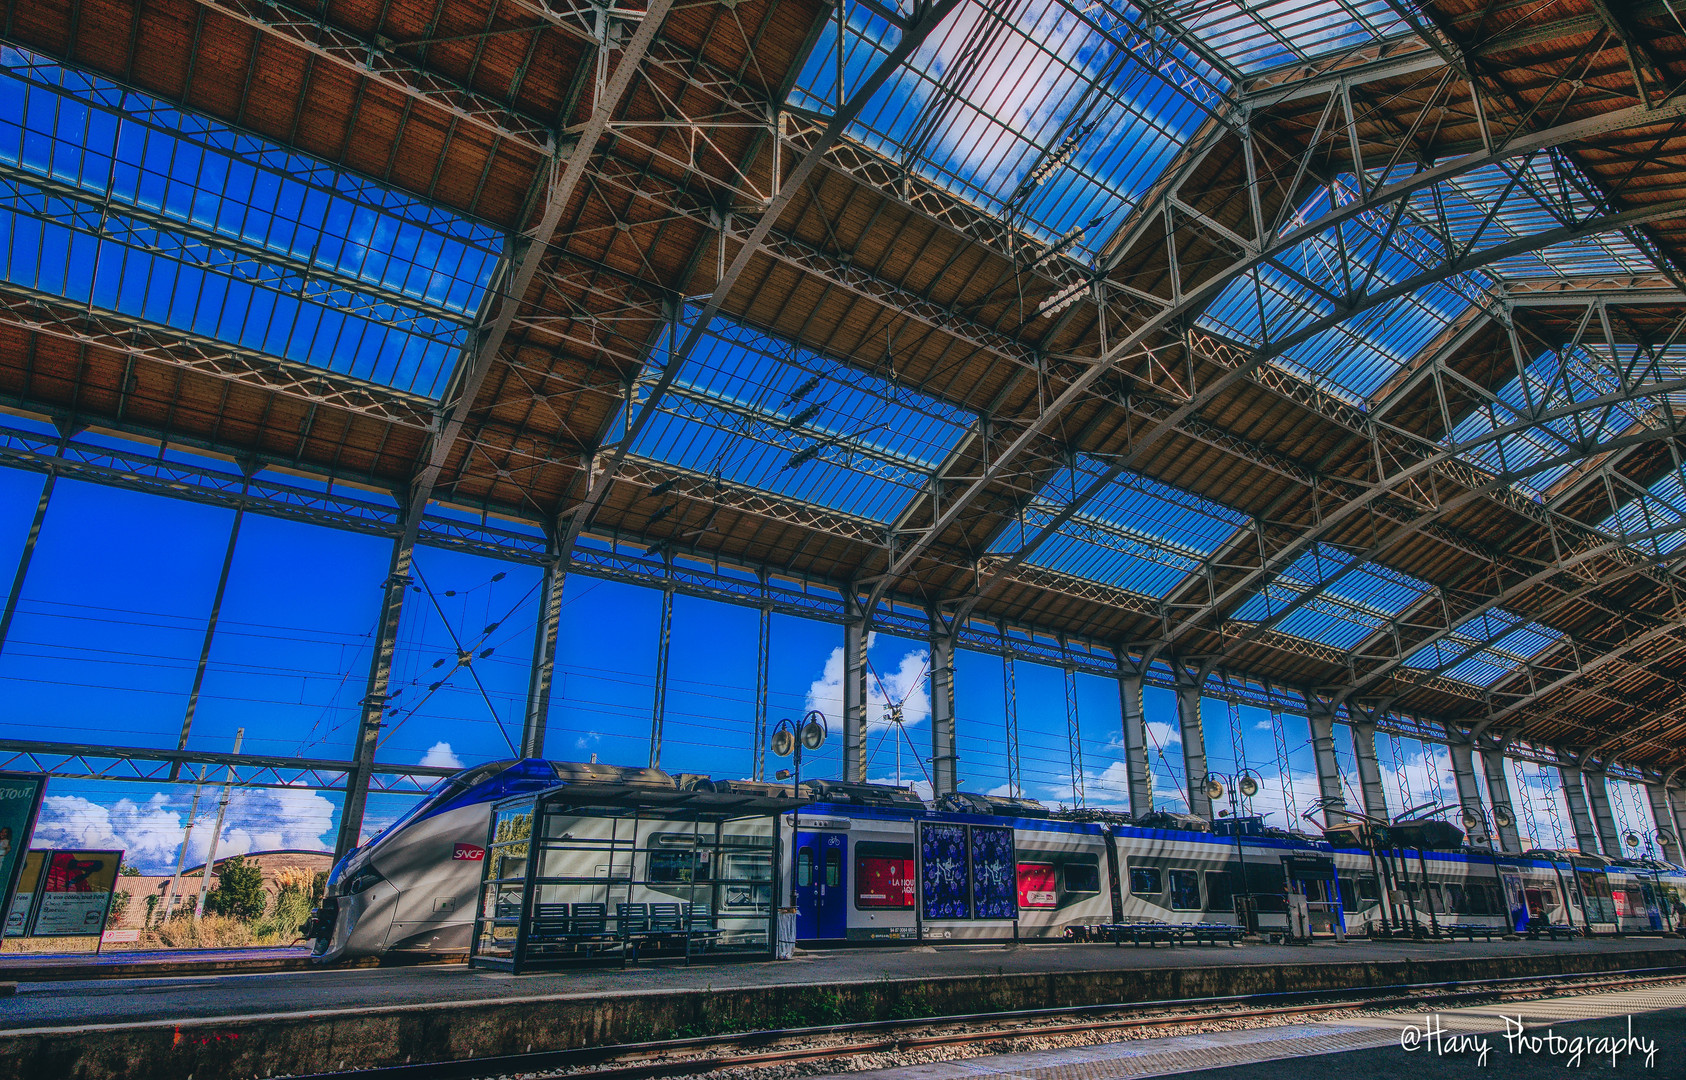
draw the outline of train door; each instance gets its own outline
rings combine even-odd
[[[1289,891],[1305,896],[1311,934],[1316,935],[1331,935],[1345,932],[1345,924],[1333,860],[1326,856],[1284,856],[1282,860],[1287,877]]]
[[[1645,908],[1644,915],[1648,922],[1649,928],[1654,932],[1661,932],[1664,928],[1661,909],[1658,899],[1657,892],[1649,882],[1639,882]],[[1629,897],[1633,896],[1630,890]]]
[[[1521,876],[1516,874],[1502,874],[1504,900],[1513,930],[1518,933],[1526,932],[1530,911],[1530,905],[1527,900]]]
[[[846,850],[848,838],[843,833],[799,831],[796,840],[795,900],[798,910],[797,937],[804,940],[845,938],[848,900]]]

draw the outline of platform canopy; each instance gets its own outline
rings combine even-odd
[[[475,514],[516,524],[539,562],[622,544],[653,567],[693,564],[828,585],[869,618],[928,610],[940,631],[981,621],[1242,677],[1665,774],[1686,764],[1681,560],[1686,501],[1676,406],[1686,401],[1686,28],[1667,2],[1404,0],[918,0],[615,0],[34,0],[7,5],[0,69],[0,397],[65,434],[93,427],[391,494],[397,531],[441,544]],[[12,434],[8,461],[39,464],[59,450]],[[178,495],[226,499],[200,480],[176,476]]]

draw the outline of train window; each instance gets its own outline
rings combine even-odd
[[[1442,886],[1447,912],[1453,914],[1470,914],[1466,905],[1465,891],[1462,885],[1453,883],[1447,883]]]
[[[1132,865],[1130,869],[1130,892],[1135,895],[1147,895],[1156,897],[1163,892],[1163,881],[1160,867]]]
[[[1206,871],[1207,910],[1216,911],[1234,911],[1234,897],[1231,876],[1227,871]]]
[[[695,852],[688,850],[650,850],[648,854],[648,870],[649,880],[653,883],[666,883],[689,882],[693,880],[695,867]]]
[[[838,887],[841,883],[841,852],[836,849],[826,851],[825,862],[825,886],[830,887]]]
[[[1355,910],[1359,903],[1356,883],[1353,878],[1341,877],[1338,881],[1341,905],[1341,910],[1349,912]]]
[[[1051,863],[1019,863],[1017,867],[1017,882],[1020,907],[1028,909],[1051,909],[1057,906],[1055,870]]]
[[[813,882],[813,858],[812,849],[808,847],[801,847],[798,852],[796,885],[803,887],[811,886]]]
[[[1368,902],[1380,902],[1379,884],[1377,878],[1370,876],[1361,876],[1357,881],[1357,895],[1360,900]]]
[[[771,882],[772,878],[771,854],[764,852],[741,853],[737,852],[726,852],[723,857],[723,880],[734,881]],[[701,876],[706,877],[706,863]],[[709,854],[705,852],[698,855]]]
[[[914,904],[914,860],[909,858],[872,857],[856,856],[856,904],[858,908],[912,908]]]
[[[1197,870],[1171,869],[1168,873],[1170,888],[1171,907],[1175,910],[1200,910],[1201,901]]]
[[[1074,862],[1064,866],[1064,874],[1066,891],[1076,893],[1099,893],[1100,887],[1098,864]]]

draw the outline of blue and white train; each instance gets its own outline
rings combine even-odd
[[[1607,932],[1672,930],[1679,922],[1686,875],[1679,867],[1544,850],[1511,857],[1476,851],[1405,853],[1380,861],[1364,850],[1336,849],[1320,839],[1263,827],[1256,817],[1210,823],[1180,815],[1155,814],[1138,821],[1106,812],[1050,812],[1036,802],[960,793],[928,805],[905,788],[808,780],[800,813],[782,818],[781,850],[794,853],[782,901],[798,908],[797,938],[806,945],[1079,937],[1084,926],[1133,922],[1234,922],[1262,932],[1287,929],[1291,895],[1303,896],[1313,932],[1362,934],[1380,926],[1428,929],[1466,923],[1520,931],[1533,921]],[[671,790],[685,785],[768,792],[769,785],[674,776],[652,769],[528,759],[488,763],[449,777],[394,825],[335,865],[324,901],[304,927],[318,961],[465,952],[469,949],[493,803],[570,782],[608,783]],[[915,911],[918,868],[937,856],[915,845],[980,826],[1012,830],[1011,903],[985,911],[981,905],[935,920]]]

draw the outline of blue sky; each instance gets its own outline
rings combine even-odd
[[[234,513],[182,500],[62,479],[56,486],[0,666],[0,689],[7,701],[0,737],[155,747],[175,746]],[[349,753],[390,546],[388,540],[249,513],[241,521],[230,577],[189,746],[226,751],[241,727],[246,751],[334,759]],[[468,764],[509,755],[505,737],[519,739],[539,594],[538,572],[529,566],[424,546],[416,554],[417,586],[407,595],[393,675],[394,698],[378,756],[383,762]],[[660,604],[659,591],[577,575],[567,582],[547,745],[549,756],[641,765],[648,759]],[[751,772],[758,612],[752,609],[676,595],[662,760],[667,770],[739,778]],[[119,842],[150,870],[174,860],[192,785],[53,780],[41,839],[57,845]],[[870,651],[875,720],[869,739],[869,774],[873,780],[895,780],[899,740],[903,782],[924,783],[930,752],[928,658],[923,642],[876,634]],[[839,776],[838,705],[843,630],[838,625],[775,614],[771,634],[769,716],[774,720],[819,706],[833,721],[834,739],[807,763],[806,776]],[[1054,803],[1071,801],[1062,672],[1020,661],[1015,668],[1025,793]],[[998,656],[961,651],[956,662],[962,786],[986,792],[1005,788],[1003,663]],[[298,790],[237,793],[222,843],[229,846],[330,846],[339,796]],[[1118,683],[1080,673],[1076,688],[1087,792],[1090,803],[1120,803]],[[1146,700],[1159,800],[1178,804],[1183,772],[1171,694],[1150,687]],[[14,567],[44,478],[38,474],[0,469],[0,566]],[[1240,709],[1249,764],[1274,776],[1274,746],[1265,713]],[[1231,759],[1228,706],[1208,699],[1205,719],[1214,768]],[[1296,784],[1311,773],[1303,721],[1289,717],[1287,733]],[[369,804],[370,829],[401,814],[407,798],[377,794]],[[905,736],[878,720],[891,700],[904,706]],[[457,642],[477,656],[467,669],[456,666]],[[199,855],[210,830],[200,828],[189,860]],[[201,802],[202,822],[215,812],[213,798]]]
[[[152,747],[175,746],[233,513],[181,500],[62,479],[56,487],[0,665],[0,737]],[[348,754],[391,543],[377,538],[248,513],[243,520],[190,747],[225,751],[243,726],[247,751],[332,759]],[[537,572],[529,566],[424,547],[417,555],[417,590],[408,594],[392,684],[395,696],[378,757],[388,763],[472,764],[509,755],[504,736],[519,738],[539,596]],[[639,765],[648,760],[660,602],[658,590],[574,575],[566,587],[547,745],[551,757]],[[676,595],[662,762],[666,770],[743,778],[751,773],[758,612],[753,609]],[[143,870],[166,871],[177,857],[192,784],[54,780],[37,844],[124,847]],[[1261,710],[1207,697],[1202,710],[1210,768],[1233,772],[1237,733],[1245,763],[1264,779],[1253,808],[1279,825],[1310,807],[1318,792],[1305,719],[1281,717],[1288,781],[1284,786],[1272,718]],[[894,781],[900,741],[902,782],[925,784],[930,752],[928,657],[923,642],[876,634],[870,650],[874,721],[868,740],[870,779]],[[769,715],[772,720],[820,707],[833,723],[833,740],[806,761],[805,776],[838,777],[842,629],[833,624],[775,614],[771,635]],[[955,662],[961,786],[969,791],[1006,791],[1004,666],[1001,657],[961,650]],[[1072,802],[1063,672],[1021,660],[1015,667],[1024,793],[1051,803]],[[339,795],[274,789],[235,792],[220,851],[332,847]],[[1117,681],[1079,673],[1076,688],[1086,794],[1090,805],[1125,805]],[[1377,744],[1390,804],[1399,808],[1454,795],[1445,747],[1383,735]],[[1144,693],[1156,805],[1181,809],[1182,759],[1173,694],[1150,686]],[[0,468],[0,566],[14,567],[44,478],[36,474]],[[1561,802],[1553,773],[1520,772],[1537,804],[1523,828],[1550,844],[1550,806]],[[1612,780],[1617,815],[1647,829],[1643,796]],[[402,814],[409,796],[372,795],[366,832]],[[1349,733],[1338,724],[1335,744],[1351,802],[1359,802]],[[216,799],[203,798],[188,862],[203,858]],[[879,720],[890,701],[903,705],[905,736]],[[457,641],[476,655],[470,670],[455,666]]]

